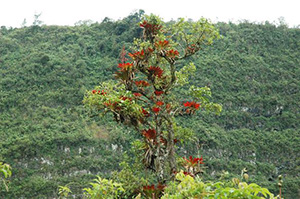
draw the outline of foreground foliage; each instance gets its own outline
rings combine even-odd
[[[193,178],[191,175],[187,175],[182,171],[176,174],[175,181],[169,182],[167,186],[158,185],[158,186],[150,185],[152,186],[146,186],[138,193],[137,191],[136,196],[128,197],[138,199],[143,198],[152,199],[156,199],[160,198],[165,199],[180,199],[184,198],[213,199],[272,199],[279,198],[279,196],[275,197],[269,190],[258,185],[254,183],[250,183],[244,182],[238,178],[232,178],[232,180],[224,179],[220,181],[216,182],[205,182],[198,176]],[[96,183],[91,183],[92,188],[88,188],[84,189],[86,198],[94,199],[117,198],[126,198],[126,192],[130,190],[123,189],[122,184],[116,183],[99,177],[93,181]]]
[[[121,194],[121,193],[125,191],[122,187],[122,185],[118,183],[112,182],[111,180],[103,179],[102,178],[98,176],[94,183],[90,183],[92,187],[93,188],[86,188],[84,189],[86,197],[88,198],[95,199],[103,198],[111,199],[118,198]]]
[[[8,191],[7,179],[11,177],[12,173],[10,165],[6,164],[7,163],[0,162],[0,178],[1,184],[2,182],[5,187],[6,191]]]
[[[236,178],[232,179],[232,182],[228,181],[218,182],[209,182],[205,183],[199,178],[194,178],[181,172],[181,173],[177,174],[175,182],[170,184],[166,189],[164,195],[161,199],[167,199],[192,198],[215,199],[215,198],[222,199],[256,199],[267,198],[274,199],[274,195],[270,193],[268,189],[260,187],[260,186],[254,183],[249,184],[246,182],[240,182],[240,180]]]

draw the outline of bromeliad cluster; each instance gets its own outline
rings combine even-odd
[[[201,169],[200,165],[204,164],[202,155],[200,158],[193,158],[191,155],[188,159],[184,157],[183,158],[184,161],[183,164],[186,173],[191,176],[194,176],[202,172],[202,167]]]
[[[184,106],[189,108],[193,108],[197,110],[199,109],[200,105],[200,104],[193,101],[190,102],[188,101],[183,104]]]
[[[195,111],[198,110],[199,110],[200,106],[200,104],[195,102],[196,101],[188,101],[184,103],[183,104],[185,108],[185,112],[183,113],[187,114],[191,114],[189,115],[195,114]]]
[[[162,27],[162,25],[157,22],[152,23],[146,20],[144,20],[141,24],[140,22],[140,27],[144,29],[144,37],[146,37],[146,39],[151,41],[152,42],[153,42],[157,34],[161,31]]]
[[[167,40],[162,40],[164,41],[159,41],[154,44],[157,49],[160,50],[167,49],[165,48],[169,46],[169,41]]]
[[[184,157],[183,158],[185,161],[185,166],[190,167],[194,167],[199,164],[205,164],[203,163],[203,159],[202,155],[200,158],[194,158],[191,156],[189,156],[189,159],[188,159]]]
[[[167,51],[166,54],[167,57],[175,58],[175,57],[179,56],[179,52],[176,50],[170,49],[172,50]]]
[[[141,140],[143,148],[139,150],[144,153],[142,162],[144,163],[145,167],[153,171],[157,176],[157,182],[164,182],[173,177],[177,166],[175,155],[175,146],[177,139],[181,139],[176,132],[175,116],[182,113],[189,114],[193,114],[200,109],[200,103],[192,101],[181,103],[176,102],[176,98],[172,94],[178,84],[180,77],[182,82],[188,82],[189,74],[188,70],[181,72],[176,70],[176,65],[177,61],[185,58],[197,52],[200,48],[201,43],[207,38],[214,37],[213,27],[202,22],[194,25],[190,22],[179,21],[177,25],[172,25],[175,30],[167,29],[159,18],[151,15],[148,19],[141,22],[140,26],[143,30],[143,34],[142,38],[135,41],[132,52],[127,54],[124,47],[121,56],[121,62],[115,75],[118,82],[107,86],[88,94],[85,101],[98,110],[102,110],[104,113],[109,112],[113,113],[116,121],[133,126],[136,131],[141,135]],[[206,108],[201,97],[197,94],[191,95],[194,99],[201,102],[201,107]],[[201,164],[198,159],[193,159],[191,164],[195,162]],[[190,33],[196,33],[195,37]]]
[[[152,75],[157,77],[160,78],[162,77],[164,71],[158,66],[150,66],[148,70],[150,75],[152,76]]]
[[[146,87],[150,85],[147,81],[141,80],[137,81],[135,81],[135,85],[138,87]]]
[[[164,190],[166,186],[159,183],[156,187],[154,184],[150,185],[143,186],[142,191],[143,196],[147,198],[152,198],[156,199],[157,198],[161,198],[161,197],[163,194],[163,190]]]

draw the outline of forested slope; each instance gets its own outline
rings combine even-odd
[[[82,102],[85,91],[92,88],[100,82],[113,78],[119,58],[120,51],[124,45],[129,52],[132,38],[141,36],[141,29],[137,26],[141,13],[135,13],[122,20],[114,21],[107,19],[100,23],[70,27],[52,26],[33,26],[16,29],[1,27],[0,36],[0,160],[4,160],[13,167],[13,176],[8,194],[1,188],[0,198],[53,198],[57,193],[57,186],[69,183],[75,194],[80,191],[95,174],[109,176],[111,171],[119,168],[118,164],[122,159],[122,153],[130,148],[130,143],[136,136],[132,130],[126,129],[107,118],[92,117],[83,107]],[[300,112],[300,29],[287,28],[284,24],[277,27],[271,23],[257,24],[245,22],[238,25],[230,23],[216,23],[223,37],[212,46],[201,50],[197,58],[193,60],[198,68],[197,73],[192,79],[193,83],[202,86],[208,85],[212,90],[214,101],[223,104],[223,111],[220,116],[206,115],[198,115],[192,119],[187,117],[178,118],[178,123],[193,129],[196,133],[207,168],[205,174],[207,178],[217,178],[223,169],[238,175],[244,167],[248,168],[251,180],[268,187],[276,193],[276,178],[281,173],[284,177],[283,188],[286,198],[296,198],[299,192],[300,136],[299,130]],[[192,142],[178,148],[183,156],[197,152]]]

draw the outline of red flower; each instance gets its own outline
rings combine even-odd
[[[201,104],[195,103],[194,106],[195,109],[199,109],[200,105]]]
[[[160,67],[156,66],[150,66],[148,70],[150,73],[151,74],[156,76],[160,78],[162,77],[163,71]]]
[[[187,101],[187,103],[186,101],[183,105],[186,107],[190,107],[191,105],[191,103]]]
[[[154,191],[155,190],[155,186],[153,185],[146,185],[148,186],[143,186],[143,190],[146,191],[150,191],[148,190]]]
[[[97,91],[96,90],[92,90],[92,92],[94,95]]]
[[[146,111],[143,107],[142,109],[142,113],[143,113],[145,117],[149,117],[150,115],[148,111]]]
[[[193,167],[198,164],[205,164],[203,163],[203,159],[202,155],[201,158],[194,158],[191,156],[190,155],[189,159],[186,159],[184,156],[183,159],[186,160],[187,165]]]
[[[146,87],[150,85],[147,81],[141,80],[139,81],[135,81],[136,86],[141,87]]]
[[[164,105],[164,102],[160,101],[157,101],[156,104],[157,106],[161,106]]]
[[[179,52],[176,50],[170,49],[172,50],[167,51],[166,55],[169,57],[175,58],[173,57],[179,56]]]
[[[155,139],[156,137],[156,131],[153,129],[148,129],[147,131],[145,130],[141,133],[148,139]]]
[[[152,24],[148,23],[145,19],[143,22],[143,23],[140,24],[141,29],[142,28],[145,28],[147,33],[157,34],[158,32],[162,27],[161,25],[156,24]]]
[[[132,94],[136,97],[139,97],[143,95],[140,93],[134,93]]]
[[[141,52],[138,51],[132,54],[130,53],[127,54],[134,60],[138,59],[143,60],[145,58],[145,54],[143,49]]]
[[[160,48],[164,48],[168,46],[169,42],[170,41],[165,40],[164,41],[160,41],[155,43],[155,45],[156,47],[162,49]]]
[[[127,71],[134,65],[131,63],[120,63],[118,66],[118,68],[122,69],[120,70],[123,71]]]
[[[197,109],[199,109],[200,105],[200,104],[193,101],[190,102],[188,101],[183,104],[185,107],[189,107]]]
[[[155,189],[155,186],[156,185],[151,185],[143,186],[143,190],[146,191],[151,191],[149,190],[154,191],[156,190],[154,189],[160,190],[161,192],[164,188],[165,190],[166,185],[163,185],[159,183],[156,187]]]
[[[156,96],[159,96],[163,94],[165,92],[163,91],[159,91],[155,90],[154,92]]]
[[[154,113],[158,113],[160,110],[160,108],[158,107],[153,107],[152,110]]]

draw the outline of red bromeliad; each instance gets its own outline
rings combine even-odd
[[[140,52],[138,51],[132,54],[133,53],[128,53],[129,56],[134,60],[143,60],[150,56],[154,50],[155,49],[148,47],[150,48],[142,49]]]
[[[164,92],[165,91],[161,91],[155,90],[154,92],[156,96],[159,96],[163,94]]]
[[[156,42],[155,44],[154,44],[156,48],[161,49],[162,49],[168,46],[169,45],[169,41],[165,40],[163,41]]]
[[[157,106],[161,106],[164,105],[164,102],[160,101],[157,101],[156,104]]]
[[[202,155],[201,158],[194,158],[191,156],[190,155],[189,159],[187,159],[184,157],[182,158],[186,161],[186,165],[190,167],[194,167],[199,164],[205,164],[203,163],[203,159]]]
[[[166,55],[169,57],[173,58],[177,56],[179,56],[179,52],[176,50],[170,49],[172,50],[167,51]]]
[[[143,108],[142,107],[142,112],[145,117],[149,117],[150,115],[148,111],[147,111]]]
[[[156,139],[156,135],[157,135],[156,131],[153,129],[149,129],[147,130],[143,130],[142,134],[148,139],[154,139],[152,140]]]
[[[188,101],[183,104],[185,107],[190,107],[191,106],[191,102]]]
[[[143,195],[147,198],[154,198],[152,199],[160,198],[162,195],[164,188],[165,190],[166,185],[163,185],[159,183],[156,187],[152,184],[153,185],[149,185],[143,186]]]
[[[155,189],[155,185],[151,184],[153,185],[149,185],[143,186],[143,190],[146,191],[146,190],[149,191],[149,190],[154,191]]]
[[[152,24],[145,20],[144,19],[143,23],[140,23],[140,27],[145,29],[148,35],[156,35],[162,27],[161,25],[157,24]]]
[[[150,85],[147,81],[141,80],[137,81],[135,81],[135,85],[138,87],[146,87]]]
[[[118,69],[119,67],[122,72],[127,71],[132,68],[133,64],[131,63],[121,63],[118,65]]]
[[[150,66],[148,70],[150,73],[151,74],[160,78],[162,77],[163,71],[159,66]]]
[[[199,109],[200,105],[200,104],[193,101],[190,102],[188,101],[183,104],[185,107],[189,107],[197,109]]]
[[[138,51],[132,54],[132,53],[127,54],[134,60],[143,60],[145,57],[145,53],[143,49],[141,52]]]
[[[160,108],[158,107],[154,107],[153,106],[152,111],[157,114],[160,110]]]

